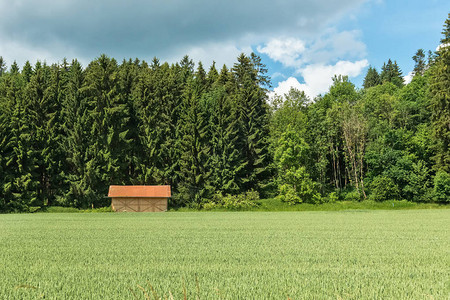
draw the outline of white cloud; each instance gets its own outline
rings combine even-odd
[[[298,38],[291,37],[281,38],[275,38],[271,40],[264,46],[258,46],[257,51],[267,55],[273,60],[281,63],[286,67],[290,67],[299,68],[303,65],[308,64],[316,64],[320,63],[324,64],[335,63],[341,60],[346,60],[350,58],[361,59],[366,56],[366,45],[360,39],[361,34],[358,30],[338,32],[334,29],[330,28],[322,35],[315,39],[302,40]]]
[[[216,67],[219,71],[225,63],[229,69],[236,62],[236,58],[242,53],[249,55],[253,52],[251,47],[248,45],[237,46],[233,41],[226,42],[208,43],[202,45],[179,49],[168,57],[162,57],[162,59],[171,62],[180,61],[183,56],[187,55],[195,62],[201,61],[204,67],[207,68],[212,65],[214,60],[216,63]]]
[[[45,62],[49,64],[54,63],[60,61],[64,58],[66,58],[70,61],[71,59],[76,58],[82,63],[86,64],[88,60],[82,57],[76,57],[72,51],[57,43],[53,43],[54,48],[59,50],[53,52],[47,49],[39,47],[32,47],[24,43],[19,42],[15,41],[8,41],[0,44],[0,54],[6,61],[6,65],[11,66],[15,60],[21,68],[27,60],[32,64],[32,65],[38,61]],[[0,35],[0,41],[2,38]]]
[[[288,93],[291,88],[293,88],[304,91],[308,95],[310,94],[306,91],[307,88],[305,84],[301,84],[295,77],[289,77],[287,80],[279,82],[278,87],[274,88],[273,92],[270,92],[269,95],[270,98],[274,96],[276,94],[280,96],[284,96],[283,95]]]
[[[450,43],[446,43],[448,44],[441,44],[437,46],[436,51],[440,51],[442,49],[450,46]]]
[[[285,66],[289,67],[291,66],[295,66],[299,57],[305,50],[305,44],[302,40],[294,38],[287,38],[283,39],[275,38],[268,42],[265,47],[258,46],[257,51],[261,53],[266,54],[275,61],[279,61]]]
[[[412,80],[414,74],[412,70],[411,72],[410,72],[405,76],[403,78],[405,84],[409,84]]]
[[[84,0],[41,0],[37,1],[23,0],[0,0],[0,45],[15,43],[22,48],[31,50],[17,53],[0,53],[9,61],[15,60],[22,61],[38,56],[43,60],[60,60],[69,53],[79,58],[93,59],[103,52],[118,59],[133,57],[148,60],[156,56],[162,58],[183,52],[181,56],[188,52],[206,62],[214,55],[220,56],[221,50],[209,43],[220,45],[234,40],[236,49],[226,46],[223,61],[229,61],[227,57],[251,45],[260,45],[270,42],[274,37],[300,35],[304,38],[316,35],[333,21],[338,19],[361,6],[366,0],[344,0],[340,1],[320,0],[309,0],[305,1],[291,0],[280,1],[260,0],[257,5],[250,0],[208,1],[204,0],[192,1],[181,0],[161,1],[133,0],[131,7],[127,1],[119,0],[98,1]],[[294,58],[301,45],[294,41]],[[205,45],[203,50],[198,45]]]
[[[350,77],[354,77],[359,76],[368,65],[368,61],[364,59],[367,55],[366,50],[366,46],[360,39],[361,32],[357,31],[349,31],[337,32],[336,29],[331,28],[315,39],[303,40],[291,37],[287,38],[278,38],[270,40],[264,47],[261,46],[257,47],[258,52],[266,54],[273,60],[281,63],[286,67],[291,67],[295,69],[294,76],[302,77],[303,83],[294,77],[290,77],[286,80],[280,82],[271,95],[277,94],[284,95],[292,87],[302,90],[312,99],[319,94],[325,93],[332,83],[332,77],[335,75],[346,75]]]
[[[303,77],[305,83],[300,83],[296,78],[291,77],[284,81],[280,82],[276,88],[274,88],[274,92],[279,95],[284,95],[292,87],[303,91],[312,99],[318,95],[326,92],[332,84],[332,77],[335,75],[345,75],[351,77],[355,77],[361,74],[364,69],[368,66],[368,61],[365,59],[353,62],[349,61],[340,61],[333,65],[317,64],[307,66],[298,70],[299,75]]]

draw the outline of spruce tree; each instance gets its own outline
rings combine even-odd
[[[47,109],[51,109],[52,104],[47,101],[49,97],[44,97],[44,92],[47,88],[49,78],[47,77],[48,73],[46,72],[47,66],[43,67],[40,63],[36,63],[35,70],[31,76],[25,90],[24,95],[25,106],[29,112],[28,119],[28,125],[33,133],[31,136],[30,146],[37,164],[37,179],[39,183],[36,193],[39,200],[39,204],[42,205],[47,202],[48,198],[49,177],[48,177],[46,164],[44,156],[56,145],[47,145],[47,135],[51,134],[48,130],[47,126],[48,113]]]
[[[15,69],[6,78],[2,78],[5,91],[1,93],[1,98],[0,103],[4,106],[2,110],[7,123],[3,122],[3,129],[6,129],[2,136],[2,143],[3,168],[6,172],[2,174],[2,184],[1,191],[3,198],[3,206],[6,211],[26,211],[32,206],[41,206],[37,192],[39,184],[37,170],[36,152],[33,148],[33,129],[30,120],[33,114],[29,104],[25,99],[24,94],[26,83],[25,78]]]
[[[159,85],[163,80],[161,67],[158,59],[154,58],[150,67],[146,66],[139,72],[136,84],[133,90],[133,101],[138,122],[139,143],[142,148],[142,155],[138,158],[137,165],[138,170],[135,180],[140,184],[160,184],[164,175],[160,168],[162,164],[161,149],[161,140],[162,134],[159,125],[158,120],[162,110],[162,90],[160,90]]]
[[[404,80],[402,76],[402,73],[396,61],[392,62],[389,58],[388,62],[383,65],[382,70],[380,76],[382,83],[389,82],[390,82],[399,87],[402,87],[404,83]]]
[[[64,88],[64,97],[62,105],[62,118],[64,122],[62,126],[63,133],[62,146],[65,154],[67,167],[62,175],[67,187],[63,196],[58,199],[58,203],[62,205],[80,207],[88,207],[94,203],[96,198],[96,192],[93,186],[94,181],[97,180],[95,174],[92,170],[94,158],[92,151],[90,151],[92,141],[90,131],[93,120],[89,116],[90,113],[86,98],[83,93],[84,72],[81,65],[77,60],[73,60],[69,68],[67,76],[67,83]]]
[[[433,135],[436,154],[434,158],[436,164],[435,168],[450,173],[450,79],[450,21],[450,13],[445,22],[443,32],[443,37],[441,40],[441,46],[437,53],[436,61],[431,70],[430,88],[431,100],[431,104],[430,104]]]
[[[133,90],[137,83],[140,66],[139,60],[132,61],[130,58],[127,62],[125,59],[119,67],[118,80],[118,87],[120,98],[124,105],[124,110],[127,114],[127,117],[124,121],[124,127],[127,131],[127,138],[123,144],[123,148],[121,152],[122,168],[124,171],[122,182],[129,185],[136,176],[139,162],[137,158],[142,155],[142,146],[139,137],[139,129],[138,127],[139,123],[136,111],[136,108],[133,102]]]
[[[381,84],[381,81],[380,76],[377,71],[376,68],[374,68],[370,66],[364,79],[363,86],[365,89]]]
[[[92,172],[98,176],[94,182],[92,187],[97,193],[98,197],[93,205],[101,205],[105,201],[102,195],[106,195],[109,184],[124,184],[127,172],[127,166],[125,153],[129,146],[128,131],[127,124],[129,121],[129,113],[124,98],[120,96],[118,81],[118,66],[116,61],[102,54],[99,58],[91,62],[86,70],[85,80],[83,86],[83,91],[85,94],[90,112],[89,116],[92,120],[92,128],[90,133],[92,140],[91,149],[93,153],[92,165],[88,165],[93,168]]]
[[[243,54],[238,57],[238,61],[232,69],[234,84],[234,101],[237,110],[239,121],[239,138],[236,144],[241,153],[243,167],[240,175],[242,179],[241,190],[246,191],[254,189],[262,192],[268,179],[271,175],[271,171],[269,167],[271,160],[268,149],[269,143],[269,139],[268,106],[266,102],[266,92],[262,85],[268,85],[267,79],[264,73],[265,69],[259,62],[256,56],[251,58]]]
[[[240,179],[238,176],[246,164],[242,162],[242,158],[236,146],[239,136],[239,120],[236,108],[233,104],[232,99],[223,84],[216,81],[213,86],[210,92],[205,96],[209,121],[209,130],[208,139],[211,149],[210,163],[212,172],[210,182],[216,192],[220,192],[226,194],[235,194],[239,193]]]
[[[211,174],[210,163],[210,149],[207,138],[208,130],[207,124],[206,106],[202,97],[205,86],[203,69],[200,64],[194,79],[192,79],[185,88],[183,99],[183,104],[181,135],[180,179],[177,198],[178,204],[187,204],[193,206],[199,206],[211,196],[212,188],[209,183]]]
[[[210,68],[207,75],[207,87],[208,89],[212,87],[214,83],[218,80],[219,76],[219,74],[215,66],[215,62],[214,61]]]
[[[26,61],[22,69],[22,71],[21,73],[26,82],[29,82],[33,73],[33,69],[29,61]]]
[[[6,63],[3,58],[4,57],[0,56],[0,77],[5,73],[6,69]]]

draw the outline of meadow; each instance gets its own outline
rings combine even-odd
[[[156,298],[193,299],[414,299],[448,299],[450,295],[450,210],[363,210],[288,212],[172,212],[156,214],[146,213],[99,213],[91,214],[61,213],[16,214],[0,215],[0,299],[152,299]]]

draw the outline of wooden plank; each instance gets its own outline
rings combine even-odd
[[[112,198],[112,207],[114,211],[121,212],[162,212],[167,210],[167,202],[168,202],[167,198],[146,198],[134,197],[132,198]]]

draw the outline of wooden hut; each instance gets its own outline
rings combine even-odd
[[[112,197],[112,210],[120,212],[161,212],[167,210],[168,198],[171,197],[171,190],[170,185],[158,186],[124,186],[110,185],[108,197]]]

